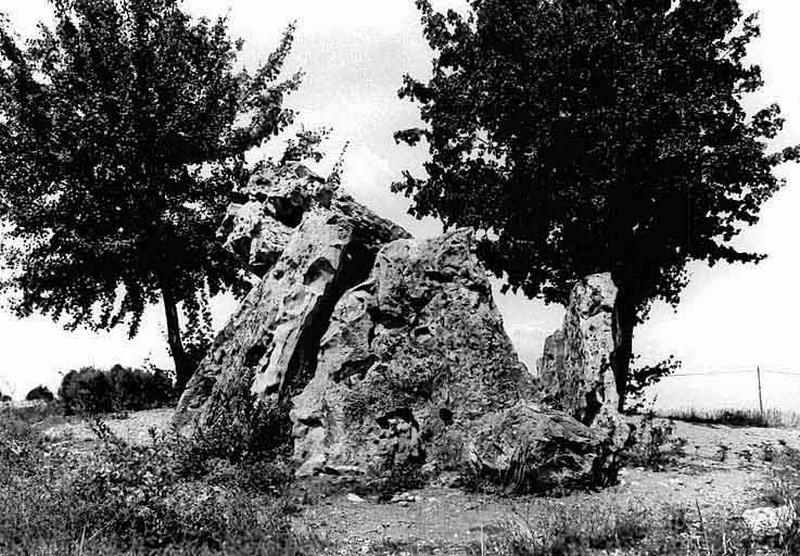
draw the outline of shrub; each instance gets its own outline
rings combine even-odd
[[[62,380],[58,393],[66,414],[95,414],[112,412],[114,408],[114,397],[113,386],[107,374],[99,370],[87,366],[77,371],[73,370],[66,374]]]
[[[653,415],[649,414],[640,420],[634,430],[634,437],[635,441],[627,451],[626,456],[628,463],[653,470],[661,470],[666,466],[673,463],[676,459],[684,454],[687,439],[675,435],[674,424],[669,421],[655,419]]]
[[[26,401],[43,401],[48,403],[54,401],[54,396],[50,390],[46,387],[41,385],[32,389],[26,396]]]
[[[89,367],[67,373],[63,379],[58,392],[66,414],[98,414],[129,410],[134,411],[162,407],[174,401],[175,395],[170,378],[165,371],[157,370],[153,372],[127,368],[118,365],[106,372]]]
[[[3,419],[0,423],[0,507],[0,554],[88,554],[145,553],[194,554],[223,553],[300,555],[310,553],[303,547],[317,543],[296,538],[291,534],[285,493],[291,477],[276,464],[262,461],[233,463],[219,458],[191,466],[187,460],[205,452],[194,449],[194,439],[182,437],[175,432],[161,434],[151,431],[152,442],[144,446],[129,445],[113,435],[102,422],[96,421],[93,426],[101,441],[98,450],[88,454],[48,444],[39,432],[22,421]]]
[[[133,411],[162,407],[175,400],[171,380],[165,371],[156,368],[152,373],[137,369],[131,369],[116,365],[108,373],[114,392],[114,411],[128,410]]]

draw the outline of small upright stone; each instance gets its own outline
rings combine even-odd
[[[540,365],[542,386],[545,402],[557,409],[563,410],[585,424],[592,424],[603,408],[612,408],[616,411],[619,401],[613,364],[617,344],[614,334],[614,307],[616,302],[617,290],[609,273],[589,275],[576,284],[571,293],[562,329],[557,331],[546,340],[544,352]]]

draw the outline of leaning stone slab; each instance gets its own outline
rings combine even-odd
[[[295,381],[314,369],[319,341],[335,304],[346,289],[367,276],[378,245],[406,235],[402,229],[376,217],[363,207],[349,207],[349,201],[343,199],[336,208],[314,207],[306,213],[273,267],[253,289],[219,335],[181,397],[176,415],[179,422],[185,422],[190,414],[198,414],[200,422],[212,422],[231,399],[252,395],[259,401],[274,403],[283,396]],[[341,210],[342,205],[361,218],[352,218]]]

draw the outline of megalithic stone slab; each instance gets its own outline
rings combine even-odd
[[[614,315],[617,291],[609,272],[586,276],[576,284],[571,293],[562,328],[547,339],[540,369],[545,401],[550,405],[572,415],[586,424],[591,424],[604,408],[617,408],[619,400],[613,366],[616,345]]]
[[[205,423],[213,421],[228,399],[253,395],[257,401],[276,402],[293,382],[314,373],[319,340],[326,327],[333,308],[344,291],[368,275],[378,245],[406,233],[393,225],[380,226],[377,217],[370,228],[336,208],[316,207],[306,213],[300,226],[295,230],[274,267],[253,289],[219,335],[181,397],[176,415],[178,422],[185,422],[192,413]],[[364,208],[359,213],[363,217],[371,213]]]
[[[536,488],[556,482],[589,482],[603,467],[604,436],[565,414],[538,406],[532,377],[520,362],[503,327],[484,268],[476,258],[473,234],[462,229],[419,244],[411,240],[396,241],[381,249],[369,279],[346,293],[338,304],[322,342],[315,376],[301,394],[294,398],[291,414],[299,476],[355,472],[385,476],[397,464],[418,464],[433,472],[471,469],[498,482]],[[569,461],[570,465],[552,465],[552,461]]]

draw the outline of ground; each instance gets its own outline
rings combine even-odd
[[[310,533],[324,540],[330,554],[481,554],[487,542],[499,528],[517,528],[529,534],[555,527],[564,516],[581,515],[583,519],[603,521],[610,515],[638,514],[644,519],[665,520],[680,510],[688,522],[696,524],[720,519],[735,520],[746,509],[768,505],[774,477],[773,457],[787,446],[800,450],[800,430],[789,429],[732,427],[674,422],[674,438],[684,439],[682,452],[658,470],[635,467],[622,470],[618,485],[595,492],[572,494],[560,497],[508,496],[465,493],[461,490],[443,487],[412,491],[392,502],[378,502],[377,496],[359,495],[344,488],[332,494],[307,493],[301,486],[296,492],[298,510],[293,519],[293,526],[299,533]],[[135,413],[106,421],[112,430],[124,440],[141,443],[150,439],[149,429],[167,429],[171,414],[170,409]],[[85,422],[73,421],[50,426],[45,433],[54,441],[90,445],[95,437]]]

